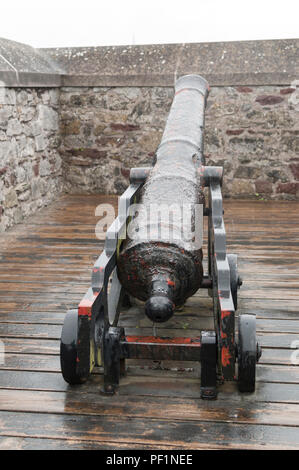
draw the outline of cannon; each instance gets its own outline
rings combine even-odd
[[[107,231],[104,249],[95,263],[92,271],[91,286],[77,308],[67,312],[61,335],[61,368],[64,379],[71,384],[78,384],[86,381],[95,366],[103,366],[104,376],[102,392],[106,394],[114,394],[119,386],[121,377],[125,372],[125,359],[141,359],[187,361],[201,361],[201,398],[214,400],[217,396],[217,385],[226,380],[231,381],[236,380],[240,392],[254,392],[255,386],[256,364],[261,354],[261,349],[256,339],[256,321],[254,315],[236,315],[238,300],[238,290],[242,283],[238,274],[237,255],[227,253],[221,189],[223,177],[223,167],[206,166],[203,151],[203,135],[205,110],[209,88],[205,79],[197,75],[187,75],[178,79],[175,85],[175,94],[160,145],[157,150],[153,166],[148,168],[132,168],[130,174],[130,185],[119,199],[118,215]],[[175,313],[198,289],[206,289],[213,300],[212,312],[215,328],[211,331],[202,331],[199,336],[173,338],[154,336],[129,336],[119,324],[123,304],[134,297],[143,302],[145,314],[154,324],[167,322]],[[207,220],[208,245],[207,250],[207,274],[203,270],[203,254],[202,247],[204,220]]]

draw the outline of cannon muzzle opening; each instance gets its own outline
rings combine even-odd
[[[166,321],[170,319],[174,312],[174,305],[172,301],[167,297],[160,295],[152,295],[147,301],[145,305],[145,312],[149,319],[154,322],[161,323]]]

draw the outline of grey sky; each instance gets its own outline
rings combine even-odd
[[[160,43],[190,42],[293,38],[298,37],[299,0],[251,0],[247,1],[235,0],[109,0],[1,0],[1,29],[0,36],[40,47],[85,46]]]

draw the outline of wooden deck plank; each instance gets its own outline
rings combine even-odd
[[[45,438],[97,441],[103,443],[112,441],[116,436],[119,443],[141,444],[145,443],[158,447],[166,444],[175,445],[176,449],[195,449],[212,445],[220,447],[260,449],[267,448],[296,449],[298,444],[299,432],[298,427],[239,424],[212,422],[169,420],[163,420],[148,418],[130,418],[130,423],[128,427],[128,417],[112,417],[59,414],[26,413],[26,420],[24,420],[24,413],[10,412],[1,412],[0,418],[5,430],[5,436]],[[4,432],[0,430],[0,436]]]
[[[91,441],[85,440],[81,441],[80,439],[75,440],[58,438],[54,439],[49,437],[43,438],[32,438],[22,437],[0,436],[0,450],[9,450],[13,449],[18,450],[52,450],[56,451],[67,450],[67,451],[74,450],[95,450],[99,451],[104,450],[118,451],[135,449],[136,450],[146,450],[150,451],[156,449],[156,446],[143,443],[139,444],[135,442],[122,442],[112,441],[103,443],[99,441]],[[159,450],[176,450],[176,445],[165,444],[163,445],[159,445]],[[215,449],[214,447],[210,446],[209,449]],[[208,447],[204,446],[202,447],[206,448]]]
[[[159,361],[155,366],[149,361],[143,361],[141,367],[139,362],[131,360],[127,362],[127,376],[134,375],[144,376],[149,375],[180,378],[200,378],[200,364],[184,362]],[[57,355],[37,354],[25,354],[7,353],[5,359],[5,363],[0,365],[0,371],[3,370],[29,372],[53,372],[60,373],[60,358],[57,351]],[[299,384],[299,368],[291,364],[290,355],[290,351],[288,357],[288,361],[284,363],[272,365],[265,363],[261,363],[257,365],[257,378],[259,382],[280,383],[290,383]],[[95,373],[103,374],[101,367]],[[0,388],[6,384],[3,379]]]
[[[59,355],[59,340],[49,340],[41,339],[43,340],[28,338],[5,338],[5,349],[6,353],[23,354]],[[291,365],[290,358],[292,350],[289,348],[264,348],[262,357],[260,362],[266,364],[282,364]]]
[[[196,399],[199,401],[198,406],[201,407],[200,392],[200,382],[198,378],[188,378],[187,373],[182,377],[167,376],[164,371],[160,371],[151,370],[148,375],[143,369],[139,373],[133,368],[122,381],[118,394],[121,396],[133,395],[139,397],[142,402],[142,397],[147,396],[181,398],[179,397]],[[264,382],[258,381],[256,392],[252,395],[248,394],[239,394],[235,383],[226,383],[219,387],[218,400],[231,401],[244,404],[245,410],[248,403],[270,402],[299,404],[299,385],[296,383],[280,383]],[[11,390],[62,392],[66,392],[74,388],[78,389],[78,387],[70,387],[64,381],[59,373],[16,371],[0,370],[0,389]],[[103,376],[100,374],[92,374],[89,382],[80,386],[79,389],[82,394],[92,391],[100,392],[101,387],[103,384]],[[213,403],[209,406],[213,407]]]
[[[35,339],[59,340],[61,335],[61,325],[46,324],[20,324],[2,323],[0,326],[0,338],[12,338]],[[292,344],[298,337],[298,333],[264,332],[266,333],[258,333],[258,339],[262,347],[278,349],[290,349]],[[184,322],[180,328],[164,328],[160,327],[155,330],[162,336],[167,337],[176,337],[181,336],[185,337],[198,335],[198,330],[190,329],[189,326],[184,328]],[[135,335],[142,334],[147,337],[153,333],[152,327],[143,327],[142,330],[138,327],[127,327],[126,331],[128,335]]]
[[[207,402],[198,402],[197,400],[184,398],[155,397],[149,396],[144,397],[142,402],[131,396],[122,396],[121,404],[118,395],[109,399],[109,407],[107,407],[107,398],[95,393],[87,393],[83,394],[78,391],[69,392],[66,402],[64,393],[59,392],[23,391],[0,390],[0,411],[40,413],[46,413],[95,416],[126,417],[130,419],[135,417],[165,420],[191,421],[232,423],[239,424],[256,424],[297,426],[299,422],[299,404],[294,404],[259,402],[258,407],[248,402],[246,408],[246,413],[240,403],[228,399],[225,403],[218,401],[214,403],[212,408]]]

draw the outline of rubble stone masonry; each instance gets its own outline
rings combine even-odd
[[[90,88],[66,87],[61,89],[60,108],[61,155],[63,162],[65,190],[69,192],[104,193],[120,194],[127,187],[130,167],[151,165],[155,152],[160,141],[173,97],[173,87],[136,87]],[[299,197],[299,127],[297,98],[298,90],[294,87],[270,86],[212,87],[208,100],[205,129],[205,153],[207,165],[223,165],[225,173],[223,190],[226,197],[240,198],[294,199]]]
[[[55,199],[61,192],[121,194],[128,186],[130,167],[151,165],[160,142],[173,97],[175,79],[188,73],[199,73],[212,85],[207,104],[204,140],[206,164],[224,166],[224,196],[234,198],[279,199],[299,199],[299,103],[298,40],[254,41],[215,43],[44,49],[38,50],[26,45],[0,38],[0,232],[23,220]]]
[[[60,145],[59,126],[59,89],[17,88],[4,88],[0,89],[0,231],[4,231],[13,224],[21,222],[24,218],[52,201],[63,188],[61,158],[58,150]]]

